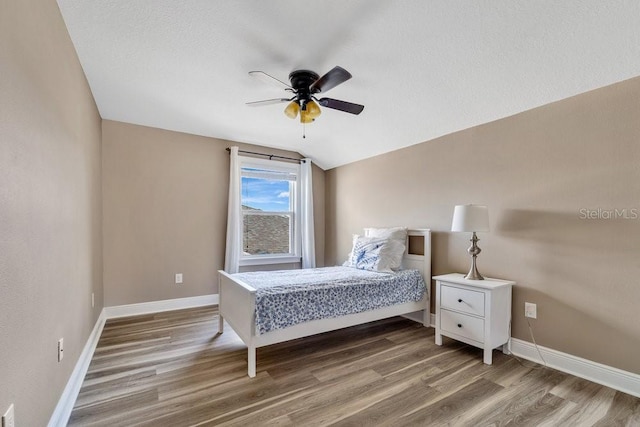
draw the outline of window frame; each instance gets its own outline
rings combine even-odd
[[[262,211],[250,215],[267,215],[271,214],[280,215],[290,215],[291,226],[289,239],[291,252],[280,254],[245,255],[242,244],[240,248],[239,261],[239,266],[267,265],[272,264],[295,263],[301,262],[301,246],[300,213],[301,204],[300,199],[300,164],[280,161],[263,159],[243,156],[238,156],[239,163],[240,199],[239,222],[241,239],[244,241],[244,222],[245,212],[242,208],[242,185],[243,169],[250,168],[260,169],[269,171],[291,173],[295,175],[295,180],[291,181],[294,185],[290,185],[290,206],[293,210],[284,212],[272,211]]]

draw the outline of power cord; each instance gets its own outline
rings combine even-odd
[[[536,342],[532,328],[528,318],[524,317],[527,323],[531,338],[539,356],[542,361],[543,367],[546,368],[548,367],[546,361],[543,356]],[[527,368],[536,369],[542,369],[537,362],[534,366],[528,366],[519,358],[515,354],[511,353],[511,356],[522,366]],[[509,323],[509,336],[511,336],[511,320]]]

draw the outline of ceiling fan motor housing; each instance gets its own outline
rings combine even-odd
[[[306,103],[311,100],[312,92],[311,94],[310,86],[319,79],[319,75],[313,71],[307,70],[297,70],[290,73],[289,78],[293,89],[296,94],[296,99],[300,105],[302,110],[306,110]]]

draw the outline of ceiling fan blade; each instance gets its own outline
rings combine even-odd
[[[318,102],[321,106],[357,115],[363,111],[364,107],[363,105],[348,102],[329,98],[321,98]]]
[[[310,87],[310,91],[313,93],[321,92],[325,92],[346,81],[350,79],[352,76],[349,72],[340,66],[336,66],[331,70],[314,82]]]
[[[274,99],[263,100],[259,101],[247,102],[246,105],[251,106],[259,106],[275,104],[287,102],[292,100],[294,98],[276,98]]]
[[[274,85],[281,88],[287,89],[291,89],[290,85],[262,71],[249,71],[249,75],[258,79],[259,80],[268,84]]]

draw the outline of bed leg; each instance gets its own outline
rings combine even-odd
[[[256,376],[256,347],[252,345],[248,345],[248,376],[252,378]]]
[[[224,319],[222,315],[220,313],[219,315],[219,329],[218,333],[221,334],[224,332]]]
[[[423,326],[425,327],[429,327],[430,325],[430,311],[429,309],[425,309],[424,311],[423,309]]]

